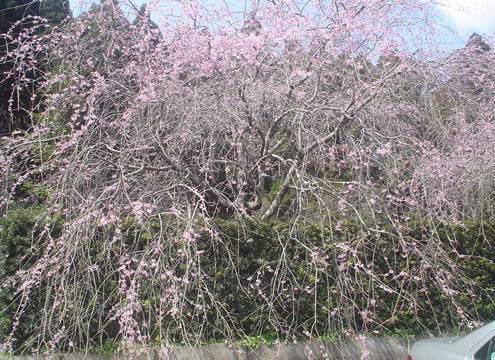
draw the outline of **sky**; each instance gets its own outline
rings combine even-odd
[[[495,0],[438,0],[445,5],[443,6],[439,6],[440,15],[447,24],[461,32],[461,37],[464,38],[468,37],[474,32],[489,35],[495,33]]]

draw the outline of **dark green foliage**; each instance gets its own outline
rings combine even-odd
[[[9,334],[17,311],[21,300],[14,292],[15,287],[10,282],[5,283],[8,279],[16,274],[20,270],[24,270],[35,264],[39,257],[38,247],[34,246],[34,240],[42,229],[44,224],[40,216],[44,212],[42,207],[17,207],[8,211],[8,215],[0,219],[0,283],[7,285],[0,289],[0,343]],[[22,344],[31,334],[33,322],[36,318],[36,314],[40,308],[39,294],[32,294],[30,303],[25,314],[22,318],[19,326],[16,331],[15,336],[17,340],[17,344]]]
[[[18,21],[22,19],[27,16],[34,16],[39,15],[39,3],[34,1],[34,3],[30,0],[5,0],[0,3],[0,33],[4,34]]]
[[[433,226],[441,244],[451,251],[451,261],[458,261],[457,271],[479,283],[472,297],[459,293],[456,297],[460,307],[452,309],[452,301],[446,295],[447,290],[434,287],[435,278],[448,260],[436,259],[437,263],[426,263],[412,248],[408,248],[392,235],[373,235],[363,238],[358,224],[344,221],[339,232],[332,231],[332,227],[306,223],[299,233],[293,233],[290,225],[282,220],[237,222],[216,220],[220,238],[213,238],[205,233],[198,243],[199,249],[205,252],[201,254],[201,267],[209,289],[214,289],[210,303],[219,302],[224,316],[230,316],[237,321],[237,337],[272,334],[281,340],[304,336],[304,331],[311,329],[324,337],[340,331],[341,324],[337,317],[331,316],[331,310],[342,305],[342,295],[352,299],[353,306],[338,309],[353,319],[357,331],[378,331],[383,334],[404,334],[445,331],[455,328],[462,320],[461,308],[468,312],[470,318],[489,320],[494,317],[493,302],[489,299],[494,287],[494,265],[486,258],[475,254],[495,255],[489,242],[481,240],[480,223],[460,225],[443,232],[440,225]],[[219,320],[218,307],[212,306],[208,316],[210,327],[204,330],[206,340],[218,340],[225,337],[226,331]],[[415,224],[410,231],[408,242],[420,248],[428,245],[424,239],[433,236],[430,227]],[[323,272],[322,265],[307,255],[306,246],[310,243],[320,247],[328,265]],[[359,239],[363,244],[355,254],[346,254],[338,244]],[[341,281],[345,278],[358,279],[353,292],[342,293]],[[484,236],[494,237],[495,224],[484,224]],[[448,234],[457,233],[457,241],[449,241]],[[369,311],[369,323],[361,314],[363,310]],[[296,333],[285,333],[284,328],[298,329]],[[270,302],[265,299],[273,293],[278,294]],[[200,290],[191,286],[189,296]],[[373,274],[369,277],[361,275],[366,270]],[[402,269],[411,275],[401,275]],[[177,342],[183,341],[178,333]],[[465,257],[458,254],[473,254]],[[319,307],[315,309],[315,298]],[[259,279],[260,285],[254,286]]]
[[[480,289],[469,297],[461,300],[466,303],[471,304],[471,312],[483,319],[495,319],[495,302],[494,298],[495,286],[495,227],[493,223],[488,223],[466,222],[463,227],[456,228],[455,236],[458,244],[456,248],[458,254],[453,255],[459,267],[467,278],[475,282],[479,285]]]
[[[69,0],[43,0],[42,4],[40,8],[40,16],[47,20],[50,25],[57,25],[63,22],[71,14],[70,9]]]
[[[356,331],[378,330],[383,334],[449,331],[456,328],[462,320],[463,310],[472,319],[492,320],[495,316],[494,303],[491,299],[495,286],[495,252],[489,240],[495,238],[495,224],[466,223],[448,229],[438,224],[427,226],[413,223],[407,243],[415,245],[410,247],[391,234],[373,235],[359,239],[363,244],[356,253],[343,256],[344,252],[337,244],[347,241],[351,242],[362,236],[359,225],[345,221],[340,232],[333,232],[330,226],[307,224],[302,227],[303,233],[293,234],[288,223],[278,220],[262,222],[248,222],[243,229],[233,221],[217,222],[223,237],[220,247],[226,247],[215,255],[211,248],[205,253],[217,257],[203,263],[210,264],[211,280],[217,284],[218,298],[223,300],[225,308],[239,319],[239,326],[245,333],[253,336],[268,332],[288,321],[291,326],[299,329],[299,333],[289,336],[299,336],[311,326],[321,334],[330,334],[339,328],[339,323],[329,315],[328,310],[314,309],[315,295],[320,306],[324,304],[327,309],[337,308],[343,295],[351,298],[356,306],[340,310],[355,318]],[[454,269],[464,276],[468,285],[472,279],[478,285],[471,288],[457,289],[458,307],[453,308],[451,299],[447,298],[448,290],[457,286],[448,282],[443,290],[432,285],[438,282],[434,280],[449,261],[456,262]],[[417,254],[425,253],[426,239],[432,236],[438,237],[440,246],[445,247],[453,256],[449,259],[435,259],[429,264]],[[321,264],[312,261],[305,250],[305,241],[320,247],[328,265],[325,271],[317,271]],[[251,290],[249,285],[262,278],[261,291],[265,293],[280,292],[280,296],[270,309],[257,289]],[[339,283],[344,276],[350,279],[361,279],[362,283],[356,283],[355,292],[342,295]],[[236,264],[229,262],[227,248],[235,250],[238,260]],[[287,285],[286,289],[274,288],[283,272]],[[364,310],[370,310],[370,323],[359,314]],[[339,271],[340,259],[345,259],[345,268]],[[368,270],[374,275],[368,277],[359,275]],[[280,330],[276,336],[281,337],[289,335]],[[369,306],[371,300],[376,300],[376,305]],[[283,295],[294,298],[291,303]],[[305,288],[313,289],[311,293],[304,292]],[[374,293],[374,299],[369,298],[369,293]],[[402,270],[410,275],[401,275]],[[416,252],[414,246],[422,250]]]
[[[202,342],[219,341],[225,338],[247,339],[261,336],[284,340],[304,338],[306,330],[323,337],[331,337],[347,329],[341,316],[353,319],[355,331],[406,335],[424,332],[446,332],[457,327],[466,313],[470,319],[492,320],[495,314],[492,298],[495,285],[495,252],[492,242],[495,237],[495,223],[468,222],[457,225],[410,223],[406,242],[393,235],[392,230],[374,234],[363,234],[359,225],[351,221],[342,221],[339,225],[306,223],[299,224],[297,233],[289,223],[282,220],[216,220],[213,225],[217,234],[205,231],[194,241],[201,267],[190,269],[186,260],[180,264],[176,252],[187,246],[179,241],[165,253],[155,256],[164,268],[175,267],[174,278],[188,277],[192,281],[184,290],[186,299],[196,299],[207,310],[199,314],[195,304],[186,302],[181,305],[193,315],[187,324],[178,324],[172,315],[158,320],[157,311],[166,286],[146,277],[141,278],[141,288],[149,297],[142,302],[142,313],[135,318],[138,324],[145,322],[153,335],[149,340],[159,342],[158,327],[169,329],[170,340],[179,343],[186,342],[182,334],[197,331],[198,326],[202,327]],[[90,301],[90,294],[82,294],[82,306],[98,312],[98,316],[86,319],[92,342],[90,346],[97,348],[112,339],[118,339],[119,324],[112,317],[110,306],[105,309],[105,301],[118,287],[119,275],[114,271],[120,266],[116,256],[107,256],[119,250],[105,247],[96,232],[86,249],[87,263],[98,265],[101,271],[91,280],[100,293]],[[32,265],[41,255],[33,251],[33,242],[46,222],[39,216],[44,213],[42,207],[20,208],[12,209],[0,222],[0,274],[3,282],[17,271]],[[138,253],[145,253],[154,247],[153,242],[159,236],[176,238],[177,234],[163,234],[159,223],[138,224],[131,218],[125,218],[122,225],[126,246],[131,247]],[[455,263],[454,269],[466,279],[466,287],[457,287],[455,306],[444,290],[433,286],[439,281],[433,281],[449,261]],[[18,301],[13,294],[13,287],[3,287],[0,301],[3,308],[0,337],[8,335]],[[20,342],[28,338],[39,309],[37,298],[50,293],[42,285],[30,302],[16,335]],[[451,258],[427,262],[423,257],[431,243],[424,240],[433,236],[439,239],[438,244],[451,254]],[[355,252],[345,252],[342,244],[360,243]],[[104,333],[93,332],[99,320],[107,323]],[[309,245],[321,249],[317,259],[306,251]],[[353,281],[354,290],[340,285],[347,279]],[[202,281],[196,281],[187,274],[193,270]],[[236,324],[235,333],[227,326],[226,319]],[[173,220],[163,220],[174,229]],[[338,309],[338,315],[332,315],[333,309]],[[207,316],[206,327],[201,316]],[[85,348],[83,341],[75,346]],[[100,231],[113,231],[103,226]],[[468,286],[471,280],[478,286]],[[362,276],[368,270],[371,276]],[[198,224],[199,232],[204,224]],[[409,275],[400,275],[403,270]],[[370,311],[366,317],[363,311]]]
[[[90,338],[95,340],[91,343],[77,342],[81,338],[75,335],[76,347],[83,349],[88,346],[100,347],[107,343],[107,338],[116,338],[118,334],[118,328],[113,321],[108,321],[111,312],[111,307],[97,296],[91,297],[84,293],[81,299],[80,307],[67,309],[60,305],[49,308],[45,307],[57,289],[53,287],[53,279],[63,267],[58,268],[56,263],[54,274],[37,279],[28,276],[20,280],[16,273],[36,268],[50,250],[50,235],[58,239],[61,235],[62,227],[59,219],[48,216],[46,208],[42,206],[16,206],[8,211],[7,215],[0,219],[0,285],[5,285],[0,288],[0,343],[4,343],[9,336],[15,323],[19,323],[13,334],[14,339],[13,348],[14,353],[21,353],[30,349],[40,328],[43,317],[50,316],[58,316],[60,311],[64,311],[70,316],[82,316],[76,311],[80,310],[88,316],[82,319],[85,323]],[[92,281],[98,290],[99,295],[108,295],[118,287],[114,272],[115,258],[102,263],[100,246],[105,246],[96,235],[93,242],[87,245],[92,247],[85,250],[94,264],[101,264],[102,270],[94,277],[86,280]],[[28,281],[32,280],[40,283],[19,294],[16,291],[20,285],[19,281]],[[89,273],[77,268],[77,264],[70,264],[71,268],[64,271]],[[103,334],[98,332],[100,321],[107,321]],[[69,351],[67,344],[60,344],[60,350]],[[20,309],[22,309],[20,318],[17,318]]]
[[[22,22],[13,29],[14,33],[18,33],[24,28],[32,25],[28,17],[39,16],[47,20],[50,25],[56,25],[61,23],[66,17],[70,15],[70,8],[68,0],[45,0],[41,1],[37,0],[3,0],[0,4],[0,33],[3,34],[7,33],[15,24],[21,20],[26,19],[26,21]]]
[[[29,112],[34,105],[32,96],[36,91],[36,85],[40,75],[37,71],[31,71],[26,74],[28,78],[34,80],[29,86],[24,88],[17,93],[13,93],[14,86],[18,80],[15,75],[8,75],[14,67],[12,63],[1,58],[6,54],[7,47],[11,51],[16,48],[15,40],[20,34],[33,27],[33,17],[41,17],[46,19],[49,25],[55,25],[59,24],[70,15],[69,0],[2,0],[0,3],[0,136],[9,134],[15,130],[25,130],[29,128],[30,122]],[[42,26],[36,33],[40,34],[48,30]],[[10,32],[11,41],[2,35]],[[9,101],[11,101],[11,109],[9,109]]]

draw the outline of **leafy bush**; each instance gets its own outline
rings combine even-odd
[[[29,310],[24,313],[21,319],[16,319],[16,313],[23,300],[14,291],[15,287],[13,282],[7,281],[19,271],[25,270],[35,264],[40,258],[39,248],[33,244],[45,224],[42,218],[44,209],[38,206],[22,207],[18,206],[10,210],[5,217],[0,218],[0,280],[3,285],[0,291],[0,342],[10,333],[15,322],[20,323],[15,328],[15,337],[18,345],[26,341],[31,334],[33,325],[36,321],[38,311],[41,303],[38,297],[41,293],[32,295],[29,305]]]
[[[201,231],[203,224],[197,223],[196,255],[200,257],[201,271],[195,275],[202,278],[203,282],[193,281],[183,288],[183,299],[200,298],[197,304],[184,301],[182,310],[192,314],[189,323],[178,323],[173,314],[159,315],[158,309],[162,303],[163,290],[158,283],[140,278],[144,301],[140,301],[141,315],[135,318],[136,326],[146,326],[154,336],[148,341],[160,344],[160,327],[169,329],[170,340],[176,343],[188,342],[184,335],[201,329],[202,342],[217,342],[226,339],[277,339],[281,341],[307,337],[309,333],[326,338],[346,333],[350,335],[362,332],[398,335],[408,335],[427,331],[436,332],[454,329],[470,320],[488,320],[494,317],[494,304],[491,299],[495,282],[494,248],[489,240],[495,238],[495,223],[469,222],[449,226],[436,223],[410,223],[406,239],[398,238],[391,229],[372,234],[363,234],[359,225],[351,221],[328,224],[303,223],[298,226],[298,231],[283,219],[261,220],[216,219],[210,228],[216,229],[216,233]],[[43,207],[17,207],[1,219],[0,272],[3,282],[17,272],[33,265],[40,259],[39,246],[33,246],[34,239],[42,239],[40,232],[48,221],[43,219]],[[106,307],[102,299],[118,291],[119,277],[111,272],[120,264],[114,257],[97,258],[98,246],[106,246],[95,237],[90,246],[93,264],[99,264],[100,270],[93,277],[100,294],[82,303],[81,307],[98,308],[99,312],[94,319],[85,319],[92,338],[91,348],[99,348],[119,338],[119,325],[112,308]],[[121,228],[126,246],[145,253],[151,249],[150,244],[162,230],[155,222],[140,224],[128,218],[123,220]],[[19,326],[15,329],[16,346],[26,345],[40,315],[42,298],[50,294],[47,283],[41,285],[26,306]],[[1,302],[3,310],[0,337],[5,338],[9,333],[22,300],[14,295],[14,286],[2,287]],[[439,269],[445,269],[445,261],[453,262],[452,268],[466,281],[458,286],[448,283],[450,274],[439,274]],[[438,246],[447,250],[451,258],[433,260],[436,250],[421,248],[432,244],[424,239],[438,237]],[[174,279],[190,277],[190,271],[185,264],[175,264]],[[99,333],[96,322],[106,322],[104,334]],[[353,328],[349,329],[343,318],[353,318]],[[156,257],[157,261],[170,261],[163,254]],[[319,249],[319,253],[308,253],[307,247]],[[431,252],[430,260],[419,256]],[[73,345],[79,349],[86,345],[82,342]],[[434,285],[444,281],[442,288]],[[235,332],[229,325],[236,323]],[[431,281],[440,275],[441,281]],[[175,252],[183,245],[177,244]],[[207,322],[199,321],[206,316]]]
[[[436,332],[454,329],[470,320],[489,320],[494,318],[494,303],[491,299],[495,285],[494,249],[490,242],[495,236],[495,224],[475,222],[452,225],[410,223],[407,242],[396,237],[391,230],[362,237],[359,225],[349,221],[342,223],[337,233],[330,225],[310,224],[303,226],[304,234],[291,234],[291,226],[280,219],[261,222],[253,221],[242,227],[231,221],[217,221],[225,242],[223,246],[237,249],[240,261],[228,270],[227,260],[211,262],[217,269],[217,276],[212,273],[212,280],[220,284],[218,297],[224,299],[226,308],[241,319],[240,327],[249,335],[258,335],[284,325],[298,330],[293,336],[303,336],[309,325],[326,335],[339,330],[338,316],[328,316],[344,312],[354,318],[357,331],[377,331],[383,334],[413,334],[428,331]],[[423,249],[430,243],[424,240],[433,236],[438,237],[438,247],[444,247],[451,255],[450,259],[435,258],[435,249]],[[453,275],[438,270],[447,268],[443,262],[451,262],[453,269],[466,280],[462,285],[449,282]],[[304,249],[306,241],[322,249],[317,261],[308,257]],[[355,279],[354,293],[343,294],[339,285],[343,278]],[[359,241],[362,245],[352,254],[347,254],[342,247],[345,242]],[[274,289],[275,278],[283,276],[290,285],[285,289]],[[342,296],[351,297],[353,307],[341,308]],[[278,292],[271,308],[263,295]],[[430,261],[417,255],[432,252]],[[263,285],[252,289],[254,283],[261,278]],[[440,276],[441,288],[432,280]],[[277,336],[288,335],[279,330]],[[242,281],[238,283],[234,271]],[[286,303],[286,298],[292,298],[292,302]]]

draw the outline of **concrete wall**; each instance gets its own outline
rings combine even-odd
[[[263,360],[274,359],[287,360],[318,359],[341,360],[357,360],[361,359],[363,355],[367,355],[366,359],[373,360],[404,360],[407,358],[408,346],[408,340],[395,338],[373,338],[360,341],[347,341],[338,343],[325,341],[323,342],[309,342],[294,344],[287,344],[280,346],[262,346],[247,353],[246,360]]]
[[[356,340],[340,342],[319,341],[274,345],[263,345],[255,349],[250,349],[244,346],[232,347],[217,344],[194,347],[177,347],[164,351],[150,349],[138,355],[111,355],[89,354],[63,354],[50,357],[38,356],[0,357],[0,360],[53,360],[125,360],[129,359],[138,360],[273,360],[302,360],[311,359],[334,360],[357,360],[364,359],[364,354],[368,360],[406,360],[408,349],[414,339],[383,337],[385,338],[368,338],[360,341]]]

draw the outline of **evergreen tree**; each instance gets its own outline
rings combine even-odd
[[[46,19],[50,25],[55,25],[59,24],[70,15],[70,11],[69,0],[43,0],[43,1],[40,7],[40,16]]]
[[[17,22],[29,16],[38,16],[40,12],[40,5],[38,1],[24,0],[5,0],[0,3],[0,33],[4,34]]]
[[[42,1],[36,0],[5,0],[0,3],[0,135],[6,135],[17,129],[26,129],[29,125],[29,120],[28,111],[34,105],[32,102],[32,95],[36,89],[36,80],[37,76],[34,71],[30,76],[33,80],[29,89],[24,89],[13,96],[13,89],[18,79],[14,76],[9,75],[13,66],[5,57],[7,53],[7,49],[13,50],[16,45],[16,40],[21,33],[33,26],[33,17],[41,17],[47,19],[49,25],[55,25],[59,24],[70,15],[69,0],[46,0]]]
[[[152,20],[146,4],[142,4],[138,11],[137,15],[133,22],[133,25],[137,25],[141,23],[145,23],[149,25],[151,29],[157,29],[158,25]]]

